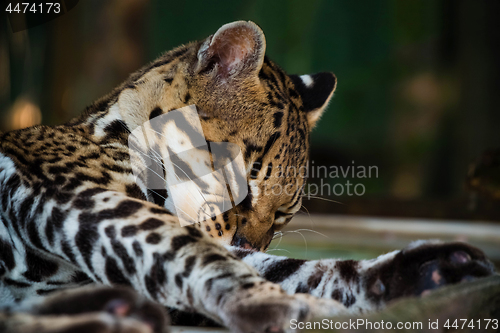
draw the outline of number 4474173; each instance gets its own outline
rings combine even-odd
[[[471,319],[472,320],[464,319],[455,319],[452,323],[449,318],[442,327],[449,329],[463,329],[468,328],[472,329],[485,330],[489,328],[494,330],[498,329],[499,325],[498,319],[479,319],[475,320]]]
[[[35,3],[31,3],[25,2],[21,3],[8,3],[7,7],[6,7],[5,11],[9,13],[24,13],[22,14],[31,13],[56,13],[56,14],[61,12],[61,4],[57,2]]]

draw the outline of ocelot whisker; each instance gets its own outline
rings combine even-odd
[[[269,249],[265,252],[268,253],[274,251],[282,251],[286,252],[290,254],[292,254],[292,252],[288,250],[284,249],[278,249],[272,248],[274,249]]]
[[[329,202],[335,203],[343,205],[347,205],[346,204],[338,201],[322,197],[318,196],[313,196],[306,194],[301,195],[302,198],[308,197],[306,198],[310,199],[314,199],[323,200]]]

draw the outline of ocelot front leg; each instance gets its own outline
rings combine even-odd
[[[34,303],[27,299],[25,304],[21,303],[10,309],[4,309],[0,314],[0,332],[5,333],[74,333],[78,332],[107,333],[168,333],[168,318],[165,308],[159,304],[145,299],[129,288],[114,288],[94,285],[85,287],[57,292],[43,298],[40,298]]]
[[[318,297],[334,299],[345,305],[349,312],[359,314],[384,308],[391,300],[403,297],[424,295],[441,286],[458,283],[495,274],[495,268],[482,251],[466,243],[444,243],[436,241],[418,241],[410,244],[407,248],[382,255],[375,259],[358,261],[326,259],[309,261],[276,256],[233,247],[229,247],[231,252],[256,269],[267,280],[277,283],[290,294],[307,293]]]
[[[312,314],[333,315],[344,310],[338,302],[317,299],[311,296],[290,296],[278,286],[260,277],[256,271],[216,243],[194,226],[180,227],[177,220],[166,210],[148,202],[128,197],[124,194],[96,187],[80,191],[65,205],[59,205],[51,197],[37,202],[43,202],[43,206],[32,210],[38,213],[24,212],[24,218],[29,223],[8,220],[13,230],[12,235],[19,235],[17,242],[21,241],[38,252],[64,260],[78,268],[94,281],[101,284],[129,286],[144,295],[164,305],[185,311],[200,313],[238,332],[277,330],[289,330],[290,319],[304,320]],[[9,200],[20,205],[6,207],[7,216],[13,216],[23,208],[22,200]],[[45,237],[49,229],[51,237]],[[52,225],[55,215],[57,223]],[[13,191],[12,195],[16,197],[17,193]],[[33,237],[36,232],[40,237]]]

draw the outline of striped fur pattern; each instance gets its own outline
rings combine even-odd
[[[406,296],[406,292],[385,296],[399,254],[390,254],[369,264],[337,261],[313,262],[296,261],[252,252],[266,250],[274,234],[288,223],[301,204],[300,192],[305,181],[301,174],[278,175],[286,166],[303,167],[308,158],[309,135],[335,90],[336,80],[332,73],[290,77],[265,56],[265,40],[262,32],[253,22],[235,22],[224,26],[207,39],[185,45],[167,53],[134,74],[115,90],[92,105],[78,118],[64,125],[53,127],[41,126],[0,134],[0,305],[0,331],[9,333],[88,332],[165,332],[166,316],[159,304],[186,313],[197,313],[236,332],[290,332],[289,320],[340,314],[350,309],[362,311],[379,308],[392,298]],[[203,215],[198,223],[182,228],[172,209],[172,199],[168,189],[168,176],[160,163],[165,156],[158,156],[143,177],[135,178],[128,147],[129,134],[144,123],[161,115],[193,104],[197,107],[205,139],[209,142],[232,142],[241,148],[247,172],[248,194],[241,204],[222,214]],[[431,247],[425,244],[414,251],[408,250],[402,265],[418,266],[430,262],[433,271],[450,264],[454,273],[460,264],[476,270],[462,277],[486,275],[490,271],[481,252],[464,245],[452,251],[443,245]],[[164,189],[152,189],[147,186],[156,177],[165,182]],[[278,186],[287,187],[287,191],[272,195],[267,191]],[[417,254],[421,249],[430,253],[423,262]],[[159,136],[151,144],[159,146],[156,152],[163,150]],[[379,300],[368,300],[372,290],[379,294]],[[421,282],[409,281],[411,288]],[[223,245],[237,246],[228,250]],[[127,288],[116,289],[95,285]]]

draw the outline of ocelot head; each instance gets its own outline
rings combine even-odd
[[[148,121],[152,124],[171,111],[194,105],[206,140],[213,148],[215,143],[235,144],[240,150],[240,157],[244,165],[244,188],[236,190],[247,194],[240,200],[232,200],[238,195],[233,191],[230,200],[223,200],[221,193],[228,190],[227,174],[220,175],[219,184],[203,183],[206,188],[202,196],[205,204],[193,205],[189,198],[197,195],[197,190],[181,184],[187,190],[173,199],[171,192],[163,204],[168,209],[179,211],[193,218],[201,228],[222,243],[263,250],[267,248],[275,232],[283,228],[301,206],[309,146],[309,134],[326,107],[335,89],[336,79],[332,73],[322,73],[310,75],[288,75],[265,56],[266,41],[260,28],[252,22],[238,21],[222,26],[216,33],[201,41],[191,43],[168,52],[145,68],[132,76],[127,84],[134,88],[122,90],[118,102],[122,118],[129,128],[134,128]],[[175,158],[172,169],[157,169],[165,174],[167,188],[185,175],[193,172],[193,177],[197,176],[191,165],[185,165],[187,154],[177,154],[197,147],[192,141],[197,125],[195,121],[183,119],[173,121],[180,131],[156,129],[164,134],[154,143],[158,145],[157,161]],[[149,114],[134,112],[134,108],[150,110]],[[167,140],[176,141],[167,148],[161,148]]]

